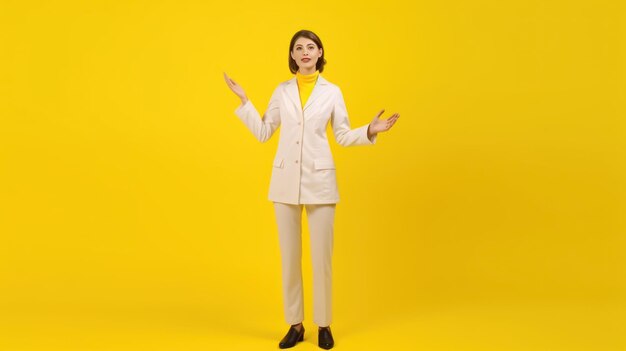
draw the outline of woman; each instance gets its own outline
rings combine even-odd
[[[234,112],[261,143],[269,140],[278,127],[282,126],[276,155],[274,159],[268,199],[274,202],[281,251],[284,312],[287,323],[291,325],[286,335],[279,343],[279,348],[288,348],[303,340],[303,298],[301,264],[301,224],[302,208],[306,208],[309,225],[313,266],[313,290],[314,321],[318,326],[318,346],[328,350],[335,344],[330,330],[331,314],[331,262],[333,247],[333,225],[336,204],[339,200],[334,163],[326,133],[326,126],[331,123],[336,141],[342,146],[365,145],[375,144],[377,134],[389,130],[400,116],[396,113],[386,120],[379,119],[384,110],[380,111],[370,124],[351,130],[346,108],[340,88],[326,80],[321,74],[326,63],[322,42],[316,34],[307,30],[300,30],[292,37],[289,48],[289,69],[296,77],[279,84],[273,93],[267,109],[262,118],[241,87],[224,73],[224,77],[229,87],[241,100],[241,104]]]

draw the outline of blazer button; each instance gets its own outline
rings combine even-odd
[[[295,163],[298,163],[300,161],[296,160]]]
[[[299,144],[299,141],[297,141],[296,144]]]
[[[301,125],[301,122],[298,122],[298,125]]]

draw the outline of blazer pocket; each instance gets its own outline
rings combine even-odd
[[[335,165],[333,159],[325,158],[319,158],[314,160],[314,166],[315,170],[331,169],[335,169]]]
[[[283,168],[284,162],[283,158],[275,158],[273,164],[274,167],[277,168]]]

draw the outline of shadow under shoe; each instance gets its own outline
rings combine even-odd
[[[278,347],[282,349],[294,347],[298,341],[303,341],[304,332],[305,330],[303,324],[300,331],[297,330],[294,325],[292,325],[285,336],[284,337],[280,342]]]

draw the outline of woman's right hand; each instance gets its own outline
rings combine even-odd
[[[224,72],[224,78],[229,88],[241,99],[243,105],[244,104],[248,101],[248,99],[242,87],[233,80]]]

